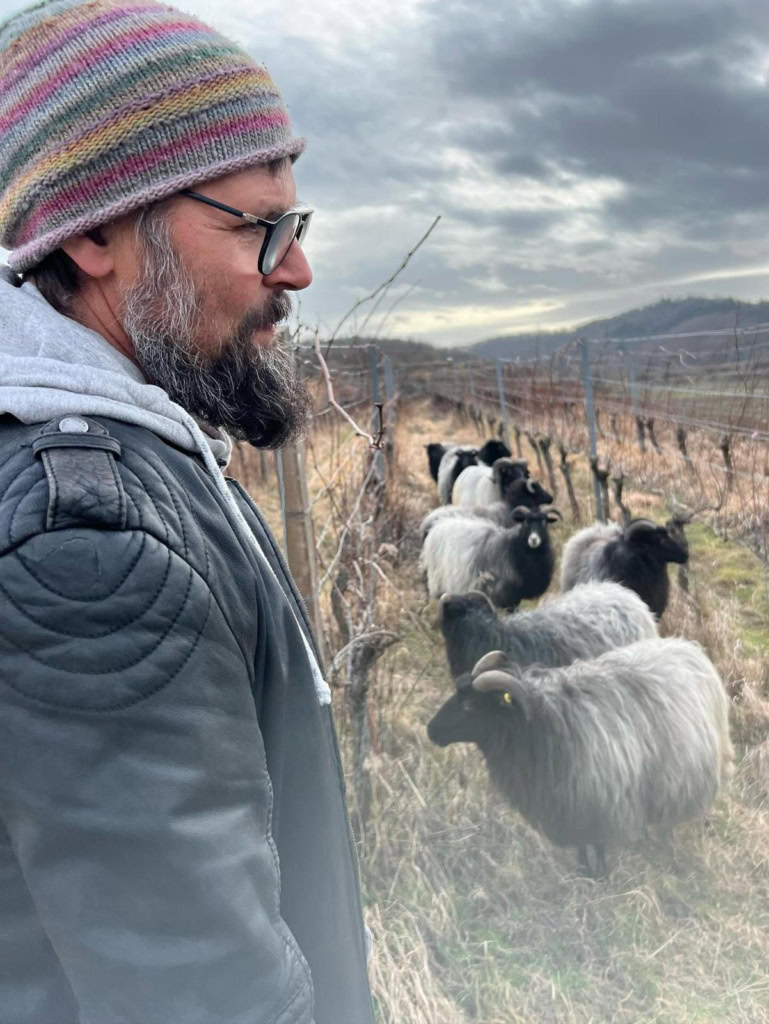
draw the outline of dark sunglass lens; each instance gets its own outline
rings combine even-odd
[[[288,214],[279,221],[273,230],[263,260],[263,268],[262,273],[266,276],[272,273],[280,264],[287,254],[296,235],[300,220],[300,214]]]

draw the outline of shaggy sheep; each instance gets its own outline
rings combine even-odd
[[[548,666],[564,666],[576,660],[593,658],[611,649],[658,636],[656,620],[644,602],[633,591],[613,582],[595,582],[578,586],[570,592],[547,599],[535,609],[498,617],[488,598],[479,592],[443,595],[440,604],[440,619],[450,670],[455,679],[468,672],[484,654],[496,650],[503,650],[511,661],[522,666],[537,663]]]
[[[659,618],[667,606],[669,594],[668,562],[683,564],[688,560],[688,545],[670,534],[672,525],[660,526],[647,519],[635,519],[624,529],[616,524],[595,524],[576,533],[564,547],[561,571],[561,590],[567,591],[577,584],[593,580],[614,580],[635,591]]]
[[[431,597],[439,597],[445,593],[459,593],[474,589],[483,589],[498,607],[515,608],[523,599],[538,597],[547,589],[552,578],[554,558],[547,526],[561,516],[556,510],[544,511],[520,507],[512,511],[514,526],[503,528],[488,520],[475,516],[442,518],[429,529],[422,548],[421,563],[426,574],[428,592]]]
[[[437,483],[440,464],[444,455],[458,446],[451,442],[433,442],[425,445],[428,458],[429,471],[433,480]],[[495,439],[488,439],[477,452],[477,459],[490,468],[496,460],[503,457],[510,456],[511,452],[504,443]]]
[[[441,504],[446,505],[452,502],[452,490],[457,477],[468,467],[477,465],[478,449],[470,445],[457,445],[451,447],[444,455],[441,460],[438,472],[438,493]]]
[[[488,653],[458,684],[456,690],[427,726],[430,739],[441,747],[456,742],[475,742],[485,757],[492,780],[511,805],[555,844],[578,847],[581,864],[588,869],[587,847],[593,845],[600,870],[605,873],[605,847],[622,845],[641,837],[647,825],[669,826],[706,814],[731,766],[733,753],[729,735],[727,697],[717,672],[699,645],[682,639],[649,639],[610,651],[597,658],[560,668],[514,667],[501,652]]]
[[[471,507],[491,504],[502,499],[506,488],[514,481],[530,477],[527,460],[505,457],[496,460],[491,467],[478,465],[467,468],[458,476],[453,486],[452,499],[453,504],[463,507]]]
[[[514,524],[513,515],[514,510],[519,507],[534,508],[552,503],[552,495],[537,482],[527,479],[517,479],[507,485],[504,494],[504,499],[485,506],[476,506],[472,508],[459,507],[454,505],[439,506],[424,517],[420,528],[422,541],[435,523],[445,518],[457,518],[478,517],[489,520],[503,527],[510,527]]]

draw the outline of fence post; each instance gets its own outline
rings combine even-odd
[[[392,363],[389,357],[384,355],[385,383],[385,424],[387,431],[384,444],[388,464],[392,467],[395,451],[395,430],[396,412],[393,399],[395,394]]]
[[[385,356],[384,364],[385,368],[385,392],[388,405],[393,401],[394,393],[394,389],[393,370],[391,361],[389,357]]]
[[[380,401],[380,393],[378,359],[378,350],[377,346],[372,344],[368,346],[369,352],[371,383],[372,411],[376,414],[376,406]],[[377,477],[381,480],[384,474],[384,464],[382,451],[378,450],[375,454],[375,470]],[[379,429],[379,425],[378,416],[375,416],[372,433],[375,437]]]
[[[302,441],[276,452],[276,464],[280,467],[279,473],[286,553],[288,564],[297,586],[306,603],[322,662],[326,663],[326,647],[322,620],[317,593],[319,578],[317,566],[313,522],[310,509],[305,470],[304,445]]]
[[[590,455],[592,459],[597,461],[597,447],[595,414],[592,384],[590,373],[590,360],[587,340],[582,337],[579,341],[582,352],[583,377],[587,423],[589,433]],[[604,515],[601,490],[597,477],[593,475],[594,490],[596,509],[596,517],[599,521],[604,519]]]
[[[639,412],[638,393],[635,373],[635,369],[631,353],[625,348],[625,354],[631,390],[631,400],[633,416],[636,426],[637,437],[640,450],[645,453],[646,448],[645,444],[644,425]]]
[[[496,362],[497,378],[500,407],[504,424],[505,442],[509,450],[511,446],[510,431],[506,400],[505,397],[503,377],[503,367],[502,360],[498,358]]]

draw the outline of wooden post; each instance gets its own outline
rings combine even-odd
[[[280,454],[285,542],[288,564],[297,586],[307,606],[321,658],[323,669],[327,657],[325,639],[317,592],[319,578],[317,566],[313,522],[310,509],[305,470],[304,443],[300,442],[295,445],[283,448]]]
[[[510,432],[503,376],[503,365],[501,359],[497,359],[496,367],[499,403],[502,419],[504,436],[501,438],[510,449]]]
[[[590,359],[587,340],[583,338],[580,342],[582,357],[583,379],[586,415],[589,436],[590,456],[592,460],[597,460],[597,443],[592,382],[590,370]],[[606,521],[605,511],[602,507],[602,492],[598,477],[594,474],[594,488],[596,515],[596,519]]]
[[[573,520],[575,524],[581,524],[581,517],[579,505],[576,498],[567,457],[568,453],[562,441],[558,445],[560,456],[560,468],[566,484],[567,492],[571,508]]]

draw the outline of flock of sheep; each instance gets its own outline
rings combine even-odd
[[[489,440],[481,447],[443,443],[427,444],[429,466],[441,503],[422,520],[422,564],[430,597],[440,598],[440,624],[456,689],[428,724],[428,735],[439,747],[458,742],[474,742],[484,755],[491,778],[510,804],[557,845],[578,847],[581,866],[592,874],[606,874],[605,850],[640,838],[649,825],[671,826],[707,813],[733,761],[726,692],[715,668],[699,645],[681,638],[660,639],[657,624],[669,600],[668,562],[686,563],[689,551],[681,526],[636,519],[625,527],[597,523],[575,533],[563,548],[559,595],[545,600],[532,610],[515,611],[522,600],[541,597],[552,581],[556,562],[548,530],[560,517],[549,493],[531,477],[526,460],[514,459],[501,441]],[[594,866],[588,860],[588,848],[594,848]]]

